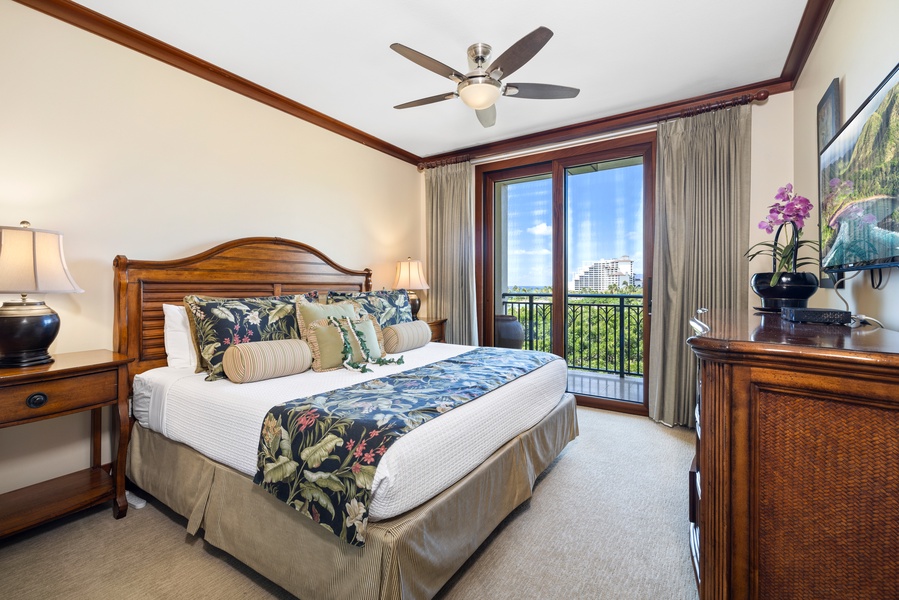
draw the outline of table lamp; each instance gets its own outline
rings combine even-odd
[[[63,252],[62,234],[55,231],[32,229],[28,221],[22,221],[19,227],[0,226],[0,294],[21,294],[21,301],[5,301],[0,308],[0,367],[23,367],[52,363],[53,359],[47,350],[58,334],[60,324],[59,315],[42,301],[28,301],[27,294],[66,293],[80,293],[84,291],[74,281],[67,268]]]
[[[430,288],[423,275],[422,265],[420,260],[412,260],[410,256],[406,261],[399,261],[397,265],[394,289],[406,289],[408,293],[413,320],[417,320],[417,314],[420,307],[420,300],[413,290],[426,290]]]

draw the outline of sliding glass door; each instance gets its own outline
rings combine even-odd
[[[643,164],[642,155],[572,166],[564,168],[566,213],[566,358],[570,366],[569,391],[577,394],[639,404],[643,403],[644,375],[643,359],[644,251],[644,229]]]
[[[563,157],[549,161],[486,172],[482,220],[489,246],[485,253],[484,284],[485,340],[494,345],[548,351],[565,357],[569,367],[568,389],[584,404],[635,412],[645,412],[645,382],[649,327],[648,307],[651,276],[651,219],[652,143]]]
[[[496,211],[495,232],[496,247],[494,269],[494,346],[518,347],[517,339],[521,336],[523,348],[552,352],[552,282],[554,265],[552,227],[552,175],[548,172],[496,182],[494,189]]]

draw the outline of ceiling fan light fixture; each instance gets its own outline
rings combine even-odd
[[[458,93],[464,103],[471,108],[477,110],[482,110],[488,108],[494,104],[502,93],[502,83],[487,76],[478,76],[476,77],[470,77],[458,86]]]
[[[397,43],[391,44],[391,49],[420,66],[452,81],[457,85],[454,92],[423,98],[395,106],[396,110],[430,104],[459,97],[467,107],[474,109],[479,122],[486,129],[496,124],[496,102],[501,95],[527,99],[559,99],[576,97],[580,89],[563,86],[534,83],[505,83],[503,79],[515,72],[532,59],[546,44],[553,35],[549,29],[541,26],[517,41],[496,59],[490,60],[492,49],[489,44],[477,43],[470,46],[467,53],[470,71],[464,75],[458,71],[417,51]]]

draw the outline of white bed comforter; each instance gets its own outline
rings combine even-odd
[[[262,421],[270,408],[281,403],[424,365],[460,354],[473,348],[458,345],[431,343],[422,348],[404,353],[404,365],[375,366],[372,373],[362,374],[341,369],[324,373],[309,371],[296,375],[246,384],[236,384],[226,380],[204,382],[205,373],[167,367],[152,370],[135,377],[132,411],[141,425],[191,447],[214,460],[252,477],[257,471],[257,452]],[[397,440],[380,460],[374,479],[369,516],[374,521],[396,516],[430,499],[466,475],[507,441],[536,424],[557,405],[567,386],[567,364],[562,359],[552,361],[531,373],[425,423]],[[465,443],[459,443],[459,430],[465,431]]]

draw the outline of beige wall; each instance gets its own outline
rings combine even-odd
[[[896,31],[896,24],[899,20],[899,3],[894,0],[836,0],[794,91],[794,160],[796,188],[818,205],[816,115],[817,105],[832,80],[836,77],[840,78],[844,123],[865,100],[899,62],[899,36]],[[884,290],[872,290],[866,273],[849,282],[843,294],[853,312],[866,314],[882,321],[888,328],[899,329],[899,313],[894,309],[899,296],[899,278],[891,268],[892,279]],[[821,307],[844,308],[843,302],[830,290],[821,290],[812,298],[812,305]]]
[[[762,241],[770,241],[772,236],[758,228],[758,223],[763,220],[768,211],[768,207],[775,202],[774,196],[779,188],[792,181],[794,168],[793,161],[793,142],[791,134],[793,126],[793,99],[794,93],[790,92],[770,96],[766,102],[753,104],[751,131],[752,140],[751,159],[751,198],[749,226],[749,246]],[[771,271],[771,261],[760,257],[750,262],[749,267],[751,273]],[[747,292],[750,298],[749,306],[759,306],[759,298],[751,291],[747,281]]]
[[[372,267],[375,288],[391,287],[396,261],[409,255],[424,258],[422,178],[414,166],[384,155],[13,2],[0,1],[0,223],[11,226],[28,219],[34,227],[63,231],[68,266],[85,294],[46,296],[45,301],[61,315],[61,332],[51,352],[113,347],[112,259],[119,253],[137,259],[170,259],[192,254],[235,237],[276,236],[298,240],[319,248],[348,268]],[[87,414],[37,424],[0,430],[0,493],[88,465]]]

